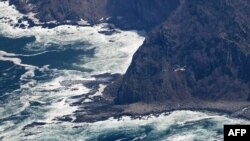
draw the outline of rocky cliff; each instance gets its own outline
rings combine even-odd
[[[143,29],[150,29],[155,26],[166,20],[169,15],[176,9],[179,4],[179,0],[44,0],[40,1],[36,0],[9,0],[11,4],[15,5],[19,11],[23,13],[27,13],[31,12],[36,13],[36,17],[43,22],[56,21],[60,23],[64,23],[66,21],[70,21],[74,22],[82,19],[86,20],[91,23],[101,22],[100,20],[106,21],[115,24],[121,28],[132,29],[130,28]]]
[[[132,29],[131,28],[151,30],[144,43],[136,53],[130,66],[126,74],[112,85],[106,89],[106,93],[110,94],[114,97],[117,104],[126,104],[138,102],[143,102],[150,103],[172,101],[180,102],[193,100],[212,101],[248,101],[250,98],[250,39],[250,0],[143,0],[44,0],[40,1],[34,0],[9,0],[11,4],[15,5],[19,11],[26,13],[33,12],[43,22],[55,21],[62,23],[69,20],[74,22],[83,19],[93,23],[99,22],[101,18],[106,22],[110,22],[122,28]]]
[[[135,53],[132,63],[122,80],[116,85],[115,94],[117,94],[115,101],[118,104],[126,104],[138,102],[144,102],[149,103],[167,101],[182,101],[194,99],[199,99],[209,101],[245,101],[249,100],[250,88],[250,1],[246,0],[240,0],[236,1],[232,0],[194,0],[190,1],[186,0],[181,3],[177,10],[173,13],[169,19],[160,26],[152,31],[148,36],[142,47]]]
[[[121,27],[129,29],[133,28],[147,30],[152,28],[156,26],[165,21],[178,6],[180,4],[180,0],[109,0],[108,6],[107,6],[109,10],[108,10],[111,17],[116,17],[116,23],[118,23],[119,27]]]

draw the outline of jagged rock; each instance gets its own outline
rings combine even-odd
[[[247,101],[250,93],[250,25],[250,2],[246,0],[233,1],[229,0],[195,0],[189,1],[187,0],[182,2],[178,9],[171,16],[165,23],[151,32],[142,46],[135,54],[131,65],[123,78],[121,85],[116,90],[117,96],[115,100],[117,104],[127,104],[137,102],[149,102],[176,101],[183,101],[193,99],[199,99],[211,101],[227,100],[230,101]]]

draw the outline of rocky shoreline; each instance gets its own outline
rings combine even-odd
[[[66,121],[79,123],[80,122],[85,122],[90,123],[98,121],[106,120],[110,118],[118,119],[124,116],[129,116],[132,118],[140,118],[143,116],[147,116],[152,115],[156,116],[165,113],[182,110],[196,111],[207,112],[218,115],[225,115],[229,117],[245,119],[250,121],[250,102],[246,101],[202,101],[198,99],[174,101],[157,102],[151,103],[139,102],[131,104],[119,105],[115,104],[113,100],[115,97],[107,94],[107,89],[104,91],[102,91],[102,95],[97,96],[92,99],[93,101],[89,103],[82,104],[81,101],[84,101],[84,98],[82,100],[75,104],[75,106],[80,106],[81,108],[75,112],[73,116],[77,118],[76,119],[69,118],[73,115],[62,117],[56,120]],[[114,81],[115,82],[123,77],[119,74],[101,74],[103,75],[94,76],[98,79],[94,82],[87,82],[89,87],[93,89],[89,94],[82,96],[85,97],[95,94],[99,89],[101,83],[107,86],[114,85]],[[103,78],[111,78],[104,82],[103,81],[98,81],[99,77],[99,80],[103,80]]]
[[[100,107],[96,106],[95,108],[92,107],[89,111],[93,114],[79,115],[76,112],[77,118],[74,122],[90,122],[90,123],[98,121],[106,120],[110,118],[113,118],[118,119],[124,116],[129,116],[136,119],[144,116],[148,116],[151,115],[156,116],[165,113],[169,113],[175,111],[179,111],[183,110],[194,111],[206,112],[211,113],[217,115],[223,115],[234,118],[239,118],[243,119],[250,120],[250,103],[248,102],[234,102],[236,103],[228,102],[215,102],[205,103],[207,102],[196,104],[198,103],[182,103],[183,105],[178,104],[180,103],[160,103],[156,104],[138,103],[131,104],[118,106],[111,103],[108,104],[106,103],[101,106],[99,101],[99,106]],[[94,103],[90,106],[97,105],[98,105],[97,103]]]
[[[78,99],[78,102],[72,103],[74,104],[70,106],[76,106],[80,108],[72,114],[74,115],[70,115],[59,117],[53,120],[58,121],[80,123],[91,123],[99,121],[107,120],[110,118],[118,119],[118,120],[124,116],[128,116],[134,119],[139,119],[146,116],[157,116],[161,114],[168,114],[174,111],[188,110],[189,111],[197,111],[206,112],[217,115],[224,115],[229,117],[245,119],[250,121],[250,102],[238,101],[233,102],[231,101],[209,101],[211,102],[206,101],[194,100],[190,101],[190,100],[177,101],[173,102],[169,101],[165,102],[153,103],[147,103],[139,102],[131,104],[121,105],[116,105],[113,100],[115,98],[110,95],[104,94],[102,90],[101,95],[94,96],[100,89],[100,85],[108,86],[116,80],[122,77],[120,74],[104,74],[93,76],[97,79],[93,81],[80,82],[93,90],[88,93],[77,97],[71,97],[74,99]],[[49,123],[34,122],[24,127],[23,130],[37,126],[42,126]],[[92,96],[91,102],[83,103],[82,102]],[[76,117],[73,120],[72,117]]]
[[[179,110],[211,111],[217,113],[224,113],[230,116],[235,117],[250,119],[249,84],[250,73],[249,72],[249,64],[250,60],[249,53],[249,19],[245,18],[248,14],[247,8],[249,2],[242,0],[238,3],[231,1],[220,0],[220,2],[202,1],[198,2],[185,1],[177,2],[170,0],[157,2],[151,10],[155,14],[151,14],[147,9],[150,5],[150,1],[133,1],[108,3],[104,2],[104,5],[111,4],[112,12],[116,11],[123,16],[123,19],[117,15],[109,15],[104,7],[98,3],[87,3],[96,8],[92,13],[88,11],[88,5],[81,3],[84,7],[82,13],[78,13],[74,11],[79,5],[72,3],[68,8],[66,3],[63,7],[58,7],[57,1],[48,5],[52,9],[47,9],[46,4],[42,2],[27,3],[27,1],[21,1],[11,0],[11,4],[15,5],[19,11],[26,14],[30,12],[36,12],[40,7],[43,11],[36,16],[42,21],[52,21],[56,19],[57,23],[49,22],[39,25],[47,28],[51,28],[63,24],[72,24],[82,26],[77,22],[82,18],[87,18],[91,25],[100,22],[106,22],[114,24],[121,28],[130,29],[143,29],[151,31],[148,36],[144,44],[137,52],[134,56],[132,63],[127,72],[123,77],[118,75],[107,82],[98,81],[94,82],[85,82],[91,87],[95,89],[86,96],[92,95],[98,91],[100,84],[110,85],[113,81],[117,81],[105,90],[105,95],[93,98],[94,102],[90,103],[82,104],[81,101],[73,104],[83,107],[74,113],[75,120],[67,116],[57,119],[62,121],[83,122],[93,122],[114,117],[118,118],[125,115],[129,115],[133,117],[137,117],[154,113],[155,114]],[[26,21],[32,26],[39,26],[26,17],[23,17],[17,26],[22,27],[22,23]],[[127,13],[124,9],[117,9],[117,5],[131,8],[131,12]],[[155,15],[160,13],[167,7],[167,12],[155,19]],[[112,27],[109,31],[102,34],[112,34]],[[37,6],[37,7],[29,9],[29,4]],[[214,21],[220,21],[219,25],[215,26]],[[225,17],[229,18],[229,21],[224,20]],[[107,13],[102,16],[103,10]],[[100,5],[102,9],[97,9]],[[84,95],[81,99],[85,100]],[[225,9],[227,12],[220,10]]]
[[[161,113],[170,112],[178,110],[184,110],[197,111],[210,112],[218,114],[224,114],[229,116],[230,117],[242,118],[250,120],[250,103],[248,102],[234,102],[236,103],[230,102],[207,102],[201,103],[203,102],[195,103],[196,102],[190,103],[191,102],[186,103],[182,103],[182,106],[178,103],[173,103],[171,102],[167,104],[165,103],[152,104],[142,103],[136,103],[129,105],[122,106],[124,109],[124,114],[133,115],[133,116],[137,115],[141,116],[142,115],[148,115],[154,113],[158,114]],[[140,107],[142,108],[137,108]]]

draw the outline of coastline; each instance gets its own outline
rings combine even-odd
[[[110,118],[119,119],[124,116],[128,116],[133,119],[137,119],[146,116],[157,116],[163,114],[169,114],[175,111],[192,111],[199,112],[210,113],[214,115],[222,115],[231,118],[236,118],[241,119],[250,120],[250,102],[240,101],[215,101],[217,102],[196,100],[190,101],[167,102],[155,103],[140,103],[142,102],[126,105],[115,105],[113,102],[111,97],[104,94],[104,95],[96,97],[94,102],[83,105],[83,109],[85,109],[86,114],[81,114],[80,110],[74,113],[76,118],[73,122],[79,123],[84,122],[91,123],[103,120],[106,120]],[[100,88],[96,88],[97,90]]]
[[[164,111],[164,109],[156,109],[158,108],[152,109],[154,110],[150,112],[148,111],[144,113],[136,113],[139,111],[129,111],[124,112],[122,116],[125,116],[138,117],[152,115],[156,116],[165,113],[170,113],[176,111],[190,111],[199,112],[210,113],[214,115],[219,115],[219,116],[223,115],[232,118],[236,118],[241,119],[250,120],[250,109],[245,110],[248,111],[243,113],[238,114],[234,114],[240,111],[246,107],[242,107],[242,109],[236,110],[236,111],[228,109],[224,109],[220,107],[217,108],[213,107],[205,107],[204,105],[202,106],[194,107],[190,106],[184,107],[184,106],[180,108],[171,108],[167,109],[167,107]],[[248,103],[249,105],[246,105],[249,109],[250,104],[250,103]],[[126,105],[124,106],[128,106],[130,105]],[[129,110],[127,109],[123,108],[126,110]],[[137,104],[136,102],[135,106]]]
[[[198,99],[185,100],[173,101],[172,102],[168,101],[161,102],[147,103],[140,102],[131,104],[123,105],[116,105],[114,102],[114,94],[110,92],[109,94],[110,90],[105,89],[111,85],[115,88],[113,82],[118,83],[114,80],[118,80],[122,78],[122,74],[100,74],[102,75],[93,76],[97,78],[110,77],[109,81],[103,82],[98,80],[94,82],[90,83],[90,87],[94,86],[95,88],[91,91],[89,95],[92,95],[96,93],[99,93],[99,95],[94,97],[90,103],[81,104],[80,102],[74,104],[82,107],[73,114],[77,118],[73,122],[79,123],[84,122],[88,122],[90,123],[107,119],[112,118],[118,119],[124,116],[129,116],[132,118],[139,118],[143,116],[147,116],[152,115],[156,116],[161,114],[184,110],[211,113],[217,115],[224,115],[228,117],[243,119],[250,120],[250,102],[244,101],[206,101]],[[65,117],[58,120],[69,121],[73,120],[69,118]],[[100,93],[100,88],[103,84],[106,88]]]

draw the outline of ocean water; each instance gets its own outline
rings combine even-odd
[[[115,29],[116,32],[110,35],[103,34],[103,31],[109,31],[107,24],[101,24],[93,26],[81,26],[63,25],[52,28],[43,28],[39,26],[28,28],[28,23],[24,21],[21,27],[17,20],[24,16],[7,3],[1,1],[0,4],[0,140],[6,141],[33,140],[65,141],[70,140],[85,141],[131,141],[147,140],[150,141],[167,140],[171,141],[215,140],[222,140],[223,128],[223,124],[246,123],[249,121],[230,118],[224,115],[191,111],[176,111],[169,113],[163,113],[157,116],[153,115],[143,116],[137,119],[125,116],[118,119],[112,118],[102,121],[92,123],[82,122],[78,123],[74,122],[76,119],[75,115],[81,107],[81,104],[73,104],[80,101],[82,104],[93,102],[94,98],[101,95],[101,91],[106,85],[97,86],[101,90],[91,95],[86,95],[94,89],[85,82],[92,82],[98,78],[92,76],[106,73],[115,74],[117,73],[124,74],[130,63],[133,55],[145,39],[143,32],[137,31],[124,31],[119,29]],[[58,120],[66,116],[70,118],[67,120]],[[102,81],[108,80],[110,75],[104,77]],[[29,17],[34,20],[33,14],[29,14]]]

